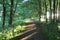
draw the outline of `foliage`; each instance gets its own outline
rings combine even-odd
[[[60,40],[56,37],[58,37],[57,27],[57,23],[51,24],[53,23],[49,24],[51,23],[42,25],[42,29],[44,33],[45,34],[47,34],[44,36],[47,36],[48,40]]]
[[[52,20],[53,20],[54,22],[57,22],[58,18],[60,16],[56,17],[57,15],[54,15],[57,14],[60,9],[59,8],[60,8],[60,0],[13,0],[13,6],[11,5],[11,0],[4,0],[4,3],[3,0],[0,0],[0,13],[2,13],[2,15],[0,14],[1,16],[0,17],[1,18],[1,21],[0,21],[0,37],[1,39],[0,40],[3,40],[3,39],[5,40],[13,37],[13,35],[17,35],[17,34],[20,34],[21,33],[20,30],[22,30],[22,31],[25,30],[25,27],[22,27],[28,23],[24,21],[29,19],[33,19],[35,22],[36,20],[39,22],[39,20],[41,20],[41,18],[44,18],[45,22],[43,22],[43,24],[42,24],[42,29],[43,31],[49,39],[49,40],[58,40],[56,38],[58,35],[56,31],[57,31],[57,24],[54,23],[52,23]],[[3,14],[4,14],[3,10],[4,11],[4,7],[6,7],[6,10],[5,10],[6,12],[5,12],[5,17],[3,17],[4,15]],[[4,21],[6,22],[4,22],[5,24],[3,28],[3,19],[5,19]],[[11,22],[12,21],[12,25],[11,26],[9,26],[9,22]],[[49,12],[49,19],[47,18],[48,15],[47,15],[47,12]],[[54,16],[53,16],[53,18],[52,18],[52,13]],[[51,22],[51,24],[46,24]],[[4,4],[4,7],[3,7],[3,4]],[[53,32],[51,31],[53,29]],[[56,2],[54,3],[54,1]],[[55,19],[54,21],[53,19]],[[48,22],[47,20],[49,20]],[[45,25],[44,23],[46,23]],[[5,37],[6,39],[4,39]],[[53,6],[53,5],[55,5]],[[11,10],[13,10],[11,11]],[[57,11],[55,12],[55,11]],[[14,15],[12,16],[12,15]],[[11,19],[11,18],[13,18]],[[10,20],[12,20],[10,21]],[[42,21],[44,21],[42,20]],[[54,24],[52,25],[52,24]],[[23,28],[21,29],[21,28]],[[13,30],[15,30],[13,31]],[[16,37],[14,36],[14,37]],[[11,6],[12,6],[12,7]],[[11,13],[12,13],[12,14]],[[11,14],[11,15],[10,14]],[[50,17],[51,17],[51,18]],[[46,20],[45,19],[46,19]],[[52,19],[52,20],[51,20]],[[51,29],[51,30],[50,29]]]

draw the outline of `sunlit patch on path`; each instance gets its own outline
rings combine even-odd
[[[28,40],[28,38],[29,38],[36,34],[38,32],[35,32],[19,40]]]

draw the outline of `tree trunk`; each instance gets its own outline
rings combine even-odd
[[[59,0],[59,4],[57,5],[59,5],[58,14],[58,21],[60,24],[60,0]]]
[[[53,0],[53,12],[54,16],[53,17],[53,22],[55,22],[55,0]]]
[[[5,0],[3,0],[3,24],[2,25],[4,31],[5,20],[6,10]]]
[[[57,15],[58,13],[58,0],[56,0],[56,13]],[[56,14],[56,22],[57,22],[58,18]]]
[[[46,22],[47,24],[47,6],[46,1],[44,1],[45,7],[45,14]]]
[[[49,0],[50,6],[50,22],[52,22],[52,0]]]
[[[15,8],[14,13],[16,13],[17,6],[19,2],[17,0],[16,2],[15,6],[14,10]]]
[[[38,11],[39,21],[41,22],[40,18],[41,20],[41,12],[42,14],[41,9],[42,11],[41,4],[41,0],[38,0]]]
[[[12,25],[13,17],[13,12],[14,14],[13,10],[14,4],[14,0],[11,0],[11,2],[10,13],[9,25],[10,27]]]

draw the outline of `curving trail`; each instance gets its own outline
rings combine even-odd
[[[27,27],[25,31],[24,31],[22,35],[16,37],[9,40],[47,40],[42,31],[40,27],[41,27],[40,24],[33,21],[33,22],[27,24],[29,25],[26,25]]]

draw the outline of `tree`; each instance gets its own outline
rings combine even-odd
[[[56,10],[55,8],[56,14],[59,14],[58,13],[58,0],[56,0]],[[58,16],[56,15],[56,23],[58,19]]]
[[[45,14],[46,22],[47,24],[47,7],[46,0],[44,2],[45,10]]]
[[[53,0],[53,14],[54,14],[53,18],[53,22],[55,22],[56,21],[55,16],[55,9],[56,7],[55,6],[56,2],[57,1]]]
[[[39,0],[38,1],[38,11],[39,21],[42,21],[39,19],[41,19],[42,7],[41,2],[43,1]]]
[[[52,0],[49,0],[50,6],[50,22],[52,22]]]
[[[13,13],[14,15],[13,11],[14,5],[14,0],[11,0],[10,12],[10,17],[9,22],[9,26],[12,25],[13,17]]]
[[[3,0],[3,23],[2,27],[3,25],[3,31],[4,29],[5,22],[6,10],[6,4],[5,0]]]

